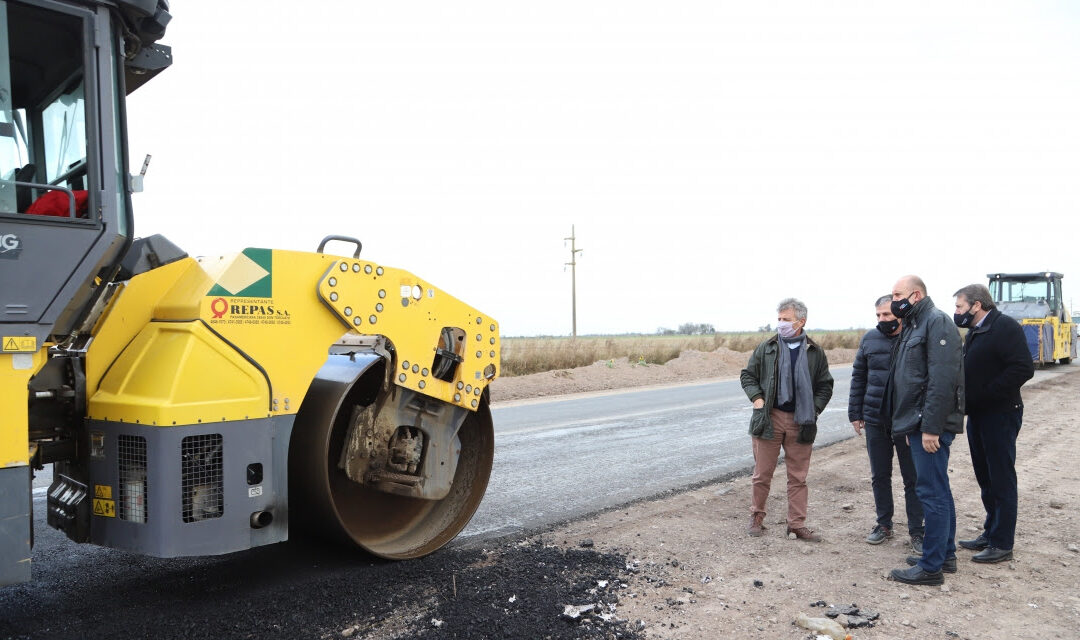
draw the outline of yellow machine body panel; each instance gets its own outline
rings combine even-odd
[[[498,324],[494,320],[408,272],[361,260],[323,254],[248,248],[239,254],[194,260],[189,257],[133,277],[115,297],[98,323],[86,360],[90,418],[168,426],[296,413],[315,375],[327,359],[329,348],[346,333],[386,336],[396,353],[395,384],[475,411],[484,388],[496,377],[499,354]],[[432,368],[439,347],[455,353],[459,362],[448,381],[434,377]],[[446,344],[444,328],[453,328],[456,344]]]
[[[241,420],[267,416],[270,402],[267,380],[257,367],[199,321],[186,322],[151,322],[144,327],[107,372],[89,404],[89,415],[92,419],[167,426],[216,421]]]
[[[27,393],[29,379],[40,370],[47,360],[47,347],[31,352],[0,352],[0,404],[3,408],[0,429],[0,468],[28,465],[30,459]]]
[[[357,259],[342,259],[320,280],[318,291],[320,297],[337,315],[343,324],[360,333],[388,335],[397,350],[398,365],[393,376],[395,384],[475,411],[483,389],[496,377],[500,348],[498,324],[491,318],[408,272]],[[445,327],[460,329],[455,345],[442,344],[443,349],[453,351],[462,359],[449,381],[433,376],[432,369]]]
[[[85,369],[87,396],[92,397],[97,390],[103,376],[121,352],[150,321],[157,303],[188,270],[199,270],[198,264],[189,258],[168,264],[139,275],[120,285],[92,331],[93,339],[87,349]]]
[[[1051,328],[1051,333],[1053,337],[1053,346],[1052,361],[1058,361],[1071,357],[1073,349],[1072,342],[1075,336],[1074,323],[1061,321],[1057,316],[1042,318],[1034,318],[1024,319],[1019,322],[1024,325],[1041,327],[1048,324]],[[1042,337],[1043,333],[1039,331],[1040,342],[1038,346],[1039,354],[1043,353]]]

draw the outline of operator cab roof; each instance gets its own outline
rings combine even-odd
[[[1063,278],[1063,274],[1055,272],[1040,272],[1036,273],[1020,273],[1016,274],[1004,273],[995,273],[987,274],[987,277],[992,280],[1003,280],[1019,282],[1045,281],[1053,279],[1059,279]]]

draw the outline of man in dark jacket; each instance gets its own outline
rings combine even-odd
[[[910,584],[943,584],[943,571],[956,572],[955,535],[956,525],[955,508],[948,477],[948,462],[951,442],[963,429],[963,406],[964,386],[960,336],[950,317],[936,308],[927,294],[924,282],[916,276],[904,276],[893,287],[891,307],[894,315],[903,320],[903,327],[894,352],[887,389],[886,404],[890,412],[894,437],[907,437],[917,475],[916,492],[923,506],[925,521],[923,555],[907,557],[911,568],[891,570],[891,579]]]
[[[849,397],[848,418],[857,434],[861,435],[864,430],[871,474],[871,480],[877,519],[877,523],[866,539],[867,543],[877,545],[892,537],[894,506],[891,480],[893,464],[893,452],[895,448],[903,481],[908,530],[913,551],[917,554],[922,554],[923,524],[923,510],[915,491],[916,475],[909,444],[902,438],[893,440],[890,418],[882,410],[890,367],[892,350],[901,332],[901,321],[891,313],[891,296],[886,295],[876,301],[877,326],[863,336],[854,360]]]
[[[995,563],[1012,559],[1017,513],[1018,494],[1015,467],[1016,441],[1022,422],[1023,406],[1020,391],[1021,386],[1034,375],[1033,362],[1023,330],[1015,320],[996,309],[987,286],[971,284],[956,291],[954,322],[959,326],[969,328],[963,349],[966,391],[967,433],[972,462],[986,513],[982,534],[973,540],[959,541],[961,547],[980,551],[971,558],[974,562]]]
[[[765,508],[780,450],[784,449],[787,474],[788,502],[787,532],[802,540],[819,541],[821,537],[805,526],[808,498],[806,481],[813,444],[817,432],[816,419],[832,397],[833,383],[824,351],[803,332],[806,324],[807,308],[801,301],[789,297],[778,304],[777,334],[762,342],[753,352],[746,367],[741,373],[741,384],[753,407],[749,431],[755,463],[752,479],[752,498],[749,536],[762,536]]]

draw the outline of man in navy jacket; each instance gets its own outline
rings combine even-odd
[[[892,537],[894,508],[892,485],[893,453],[895,449],[903,482],[908,530],[913,551],[921,556],[924,530],[922,506],[916,494],[916,473],[909,446],[904,438],[893,439],[890,416],[883,409],[884,399],[890,368],[892,350],[901,332],[901,321],[891,313],[891,295],[885,295],[876,301],[877,326],[863,336],[855,357],[849,395],[848,418],[857,434],[865,433],[877,522],[866,539],[867,543],[877,545]]]
[[[971,284],[955,292],[955,324],[969,329],[963,347],[966,393],[967,433],[972,462],[986,513],[983,533],[973,540],[962,540],[957,543],[962,547],[979,551],[971,560],[982,563],[997,563],[1012,559],[1017,515],[1018,494],[1015,467],[1016,441],[1022,422],[1023,406],[1020,391],[1021,386],[1034,375],[1033,361],[1022,329],[1017,321],[996,309],[987,286]]]

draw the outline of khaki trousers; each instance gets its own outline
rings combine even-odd
[[[752,445],[755,464],[752,477],[752,514],[766,514],[766,501],[770,492],[772,479],[782,447],[785,455],[785,466],[787,471],[788,527],[793,529],[805,526],[808,498],[807,477],[813,444],[797,443],[799,429],[794,420],[794,414],[772,408],[770,415],[773,427],[773,437],[770,441],[752,436]]]

